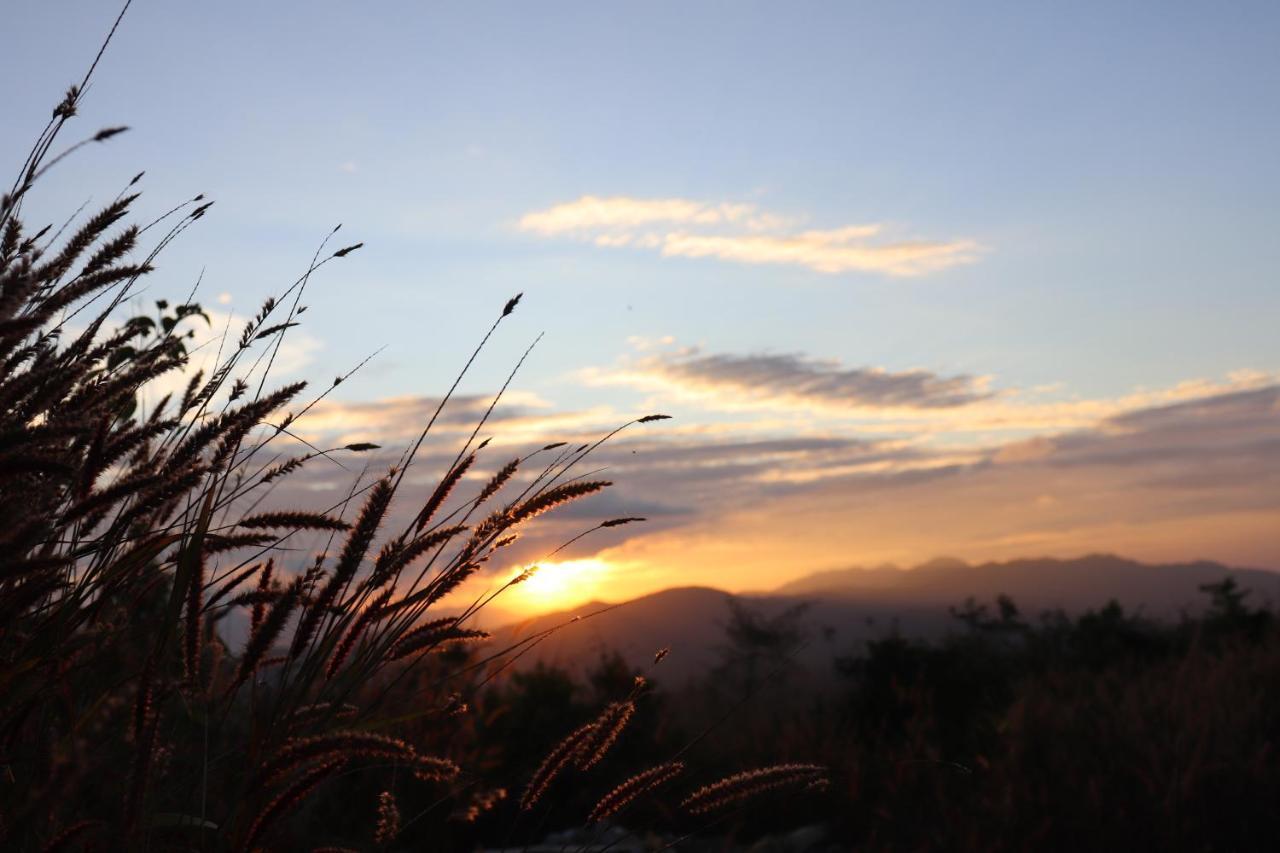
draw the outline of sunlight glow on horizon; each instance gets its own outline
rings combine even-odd
[[[572,608],[601,598],[617,568],[614,564],[598,558],[585,558],[558,562],[542,561],[535,564],[529,577],[506,590],[498,599],[501,605],[529,613],[543,613]],[[530,567],[522,566],[512,569],[511,577],[516,577]]]

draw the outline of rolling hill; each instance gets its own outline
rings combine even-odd
[[[1150,616],[1170,619],[1203,606],[1207,598],[1197,587],[1231,576],[1251,592],[1250,602],[1280,602],[1280,573],[1255,569],[1235,569],[1207,561],[1153,566],[1111,555],[1091,555],[1075,559],[1024,559],[973,565],[945,557],[907,570],[888,566],[869,569],[853,568],[812,574],[765,593],[737,595],[706,587],[673,588],[614,605],[593,603],[568,611],[547,614],[497,629],[494,641],[503,644],[564,624],[521,659],[521,667],[542,661],[578,671],[591,666],[604,654],[615,650],[635,666],[648,665],[657,649],[669,646],[672,650],[657,676],[671,684],[705,673],[716,661],[724,642],[724,628],[729,618],[728,600],[733,598],[768,618],[805,604],[803,620],[810,637],[797,662],[817,672],[826,670],[833,656],[857,651],[865,641],[895,630],[907,635],[935,636],[956,625],[948,610],[970,598],[989,603],[1002,594],[1011,596],[1025,615],[1055,608],[1073,612],[1099,607],[1112,599]]]

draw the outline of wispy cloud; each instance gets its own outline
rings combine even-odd
[[[944,552],[980,559],[1041,553],[1067,557],[1085,550],[1112,550],[1151,560],[1204,556],[1263,565],[1280,561],[1271,531],[1280,520],[1280,375],[1242,370],[1218,380],[1191,380],[1110,397],[1081,398],[1058,386],[996,389],[994,378],[926,369],[885,369],[796,354],[714,353],[664,339],[633,341],[633,355],[587,379],[641,388],[680,419],[626,432],[596,450],[583,470],[605,469],[617,489],[554,513],[512,546],[496,573],[538,560],[607,517],[642,515],[650,522],[588,536],[558,555],[644,569],[609,581],[618,596],[639,594],[674,583],[709,583],[743,589],[768,587],[816,569],[886,560],[913,562]],[[556,440],[579,447],[631,417],[607,406],[571,410],[534,393],[510,393],[493,413],[488,433],[496,437],[475,468],[473,489],[502,463]],[[323,401],[291,429],[325,447],[371,440],[385,447],[357,459],[372,472],[391,466],[439,404],[434,397],[402,397],[373,401]],[[456,397],[444,413],[406,482],[410,488],[429,492],[492,399],[486,395]],[[288,505],[327,507],[340,502],[356,472],[341,453],[301,471],[272,498]],[[420,505],[413,494],[396,510],[398,519]],[[541,469],[540,463],[517,476],[521,483]]]
[[[1262,371],[1238,371],[1221,380],[1195,379],[1160,388],[1147,388],[1112,397],[1078,397],[1055,385],[1026,389],[994,387],[994,377],[944,373],[920,368],[893,370],[872,366],[852,366],[799,354],[768,354],[708,353],[697,347],[678,347],[669,339],[659,342],[636,339],[632,344],[637,353],[608,368],[591,368],[579,374],[587,384],[632,386],[652,393],[651,406],[666,407],[687,403],[709,412],[742,413],[768,412],[774,419],[790,417],[855,428],[867,435],[931,435],[953,443],[957,437],[1004,436],[1020,432],[1030,435],[1089,428],[1129,412],[1267,386],[1277,381],[1277,375]],[[1124,429],[1123,421],[1115,421],[1107,429]]]
[[[738,584],[763,588],[814,569],[890,561],[914,562],[945,552],[981,559],[1047,554],[1066,556],[1108,549],[1147,559],[1185,559],[1197,556],[1280,567],[1280,553],[1271,532],[1280,521],[1280,440],[1276,436],[1276,419],[1280,414],[1280,384],[1250,389],[1212,393],[1179,403],[1126,410],[1086,428],[1044,435],[1036,441],[935,449],[917,443],[828,437],[775,443],[753,442],[704,450],[718,457],[715,465],[687,465],[693,447],[646,447],[617,478],[645,494],[682,496],[687,511],[651,535],[638,535],[599,555],[605,559],[663,565],[684,583],[714,582],[724,566],[732,564]]]
[[[707,257],[747,264],[787,264],[803,266],[822,273],[869,272],[900,276],[917,276],[972,262],[978,258],[979,246],[970,240],[939,242],[917,240],[872,244],[868,239],[880,231],[880,226],[852,226],[828,231],[808,231],[791,236],[762,234],[720,235],[681,233],[667,234],[662,244],[662,254],[666,256]]]
[[[727,202],[713,203],[680,198],[644,199],[621,196],[603,198],[589,195],[524,215],[519,222],[520,230],[546,237],[562,237],[588,241],[605,248],[637,248],[657,251],[667,257],[712,258],[735,263],[793,265],[828,274],[862,272],[898,276],[918,276],[977,261],[983,247],[969,239],[934,240],[888,238],[883,223],[852,224],[825,230],[797,230],[800,219],[762,210],[756,204]]]
[[[439,398],[414,395],[363,401],[324,400],[297,422],[296,430],[308,437],[337,444],[359,441],[400,442],[416,437],[433,416],[440,402]],[[515,444],[527,440],[536,441],[548,435],[576,437],[585,430],[610,428],[625,419],[608,407],[597,407],[581,411],[558,410],[534,393],[509,390],[489,417],[495,444]],[[484,395],[460,395],[451,399],[434,424],[433,433],[453,438],[471,431],[490,405],[492,398]]]
[[[1111,549],[1145,559],[1182,559],[1201,555],[1249,564],[1280,563],[1272,531],[1280,520],[1280,384],[1274,374],[1240,373],[1225,382],[1190,382],[1104,401],[1078,401],[1068,429],[1046,426],[1030,439],[996,440],[953,434],[937,443],[909,433],[877,434],[836,422],[813,422],[810,434],[798,434],[784,423],[762,434],[758,417],[701,431],[669,426],[623,434],[594,453],[588,468],[603,467],[618,486],[598,499],[571,505],[532,527],[494,571],[542,559],[562,543],[607,517],[643,514],[650,522],[594,534],[563,552],[563,559],[601,558],[608,564],[646,567],[644,577],[611,581],[611,595],[626,597],[676,583],[708,583],[740,589],[766,588],[816,569],[889,560],[913,562],[944,552],[979,559]],[[565,411],[531,395],[498,410],[493,433],[511,443],[483,453],[473,488],[500,464],[553,438],[574,439],[618,420],[614,412]],[[403,398],[379,402],[337,404],[323,416],[325,432],[351,427],[388,448],[360,458],[373,471],[394,463],[404,436],[404,422],[434,408],[434,399]],[[451,462],[470,421],[487,407],[487,397],[461,398],[407,481],[415,489],[428,491]],[[316,464],[285,482],[276,498],[285,504],[328,506],[345,495],[352,471]],[[1003,403],[998,399],[976,399],[968,404],[918,409],[922,416],[949,417]],[[412,514],[419,496],[412,494],[397,511]]]
[[[756,210],[752,204],[713,204],[678,198],[656,199],[642,199],[627,197],[603,198],[587,195],[576,200],[526,214],[520,221],[520,229],[549,236],[593,234],[612,229],[629,229],[653,225],[715,225],[746,220]]]
[[[744,398],[768,405],[780,402],[809,404],[827,408],[861,410],[868,408],[952,408],[991,398],[986,379],[967,375],[945,376],[926,370],[891,371],[872,367],[845,367],[834,361],[813,359],[797,354],[747,354],[704,353],[698,347],[644,357],[634,364],[617,371],[591,374],[594,379],[648,385],[668,385],[703,396],[726,396],[741,402]]]

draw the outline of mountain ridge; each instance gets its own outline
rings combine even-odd
[[[819,571],[763,592],[733,593],[712,587],[673,587],[618,603],[595,602],[502,625],[493,631],[496,642],[507,643],[559,626],[521,658],[521,667],[545,663],[576,671],[588,670],[605,653],[619,652],[632,666],[647,667],[660,647],[673,649],[659,676],[678,681],[703,674],[718,661],[731,601],[737,601],[768,619],[800,604],[805,607],[803,619],[813,636],[799,663],[812,667],[828,667],[833,656],[855,652],[867,641],[891,632],[932,638],[958,626],[950,611],[970,598],[989,606],[1001,595],[1011,597],[1026,617],[1048,610],[1082,611],[1100,607],[1115,598],[1128,610],[1167,620],[1202,607],[1209,601],[1200,586],[1231,577],[1251,593],[1251,603],[1280,603],[1280,573],[1264,569],[1238,569],[1206,559],[1174,564],[1148,564],[1103,552],[1076,558],[1029,557],[971,565],[954,557],[935,558],[911,569],[892,567]]]
[[[797,605],[805,606],[803,621],[813,635],[797,663],[812,668],[829,667],[833,656],[857,652],[866,641],[892,632],[930,638],[958,626],[950,612],[970,598],[989,605],[1001,594],[1011,597],[1025,616],[1059,608],[1071,613],[1100,608],[1113,599],[1148,616],[1169,619],[1204,606],[1209,599],[1198,587],[1230,576],[1251,592],[1250,603],[1280,603],[1280,571],[1232,568],[1208,559],[1182,563],[1147,564],[1112,554],[1091,554],[1076,558],[1027,558],[971,565],[955,558],[937,558],[914,568],[843,569],[813,573],[765,592],[733,593],[707,586],[673,587],[614,604],[596,602],[532,617],[495,629],[495,640],[505,644],[562,625],[522,657],[521,666],[545,663],[579,671],[589,668],[605,653],[618,652],[633,666],[646,667],[659,647],[673,649],[657,677],[677,682],[705,673],[717,661],[732,599],[770,619]]]
[[[950,603],[958,604],[971,595],[977,597],[1004,594],[1039,607],[1062,607],[1069,609],[1102,605],[1112,597],[1124,604],[1167,609],[1199,600],[1197,586],[1225,576],[1235,576],[1244,585],[1280,601],[1280,573],[1267,569],[1232,567],[1213,560],[1201,559],[1175,563],[1147,563],[1101,551],[1074,558],[1030,557],[971,564],[952,557],[939,557],[909,569],[852,567],[811,573],[770,590],[770,595],[857,595],[865,598],[885,589],[914,601],[963,596]]]

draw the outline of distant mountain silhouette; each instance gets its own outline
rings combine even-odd
[[[808,605],[801,619],[809,634],[808,644],[796,657],[796,664],[827,677],[833,656],[859,650],[864,642],[895,630],[914,635],[937,636],[955,622],[945,607],[926,607],[858,601],[832,596],[732,595],[723,591],[700,587],[667,589],[626,602],[600,613],[610,605],[593,603],[567,611],[547,614],[494,631],[494,642],[502,645],[569,622],[530,651],[517,665],[526,667],[542,661],[579,673],[589,670],[604,654],[617,652],[635,667],[647,668],[659,648],[669,647],[672,653],[653,671],[654,678],[666,684],[680,684],[692,677],[702,677],[716,662],[725,643],[725,626],[730,617],[728,601],[733,598],[766,617],[773,617],[799,604]]]
[[[1025,613],[1058,607],[1071,611],[1100,606],[1111,599],[1154,616],[1172,616],[1185,607],[1200,607],[1205,597],[1197,587],[1232,575],[1241,586],[1252,590],[1258,600],[1280,601],[1280,573],[1257,569],[1234,569],[1212,561],[1157,565],[1145,564],[1113,555],[1095,554],[1075,559],[1036,558],[971,565],[953,558],[938,558],[909,570],[886,567],[871,569],[854,568],[813,574],[776,588],[773,595],[834,596],[862,601],[908,603],[914,605],[949,605],[962,603],[968,596],[987,601],[1001,594],[1009,595]]]
[[[958,625],[948,611],[971,597],[989,605],[1001,594],[1009,595],[1028,618],[1055,607],[1071,612],[1100,607],[1112,599],[1152,617],[1175,618],[1181,610],[1197,611],[1208,601],[1198,587],[1230,576],[1251,592],[1250,603],[1280,602],[1280,573],[1255,569],[1234,569],[1209,561],[1153,566],[1107,554],[1067,560],[1043,558],[971,565],[954,558],[937,558],[910,570],[887,566],[826,571],[809,575],[764,594],[735,595],[707,587],[672,588],[613,606],[597,602],[527,620],[495,630],[495,642],[505,644],[562,623],[571,623],[539,643],[520,660],[521,667],[542,661],[580,672],[596,663],[602,654],[616,651],[635,666],[648,666],[658,648],[671,647],[671,655],[653,672],[656,679],[673,685],[703,674],[717,661],[729,615],[727,599],[734,598],[768,617],[801,603],[808,604],[802,621],[811,630],[808,645],[797,657],[798,663],[817,672],[828,672],[832,656],[857,651],[866,641],[893,631],[916,636],[935,636]]]

